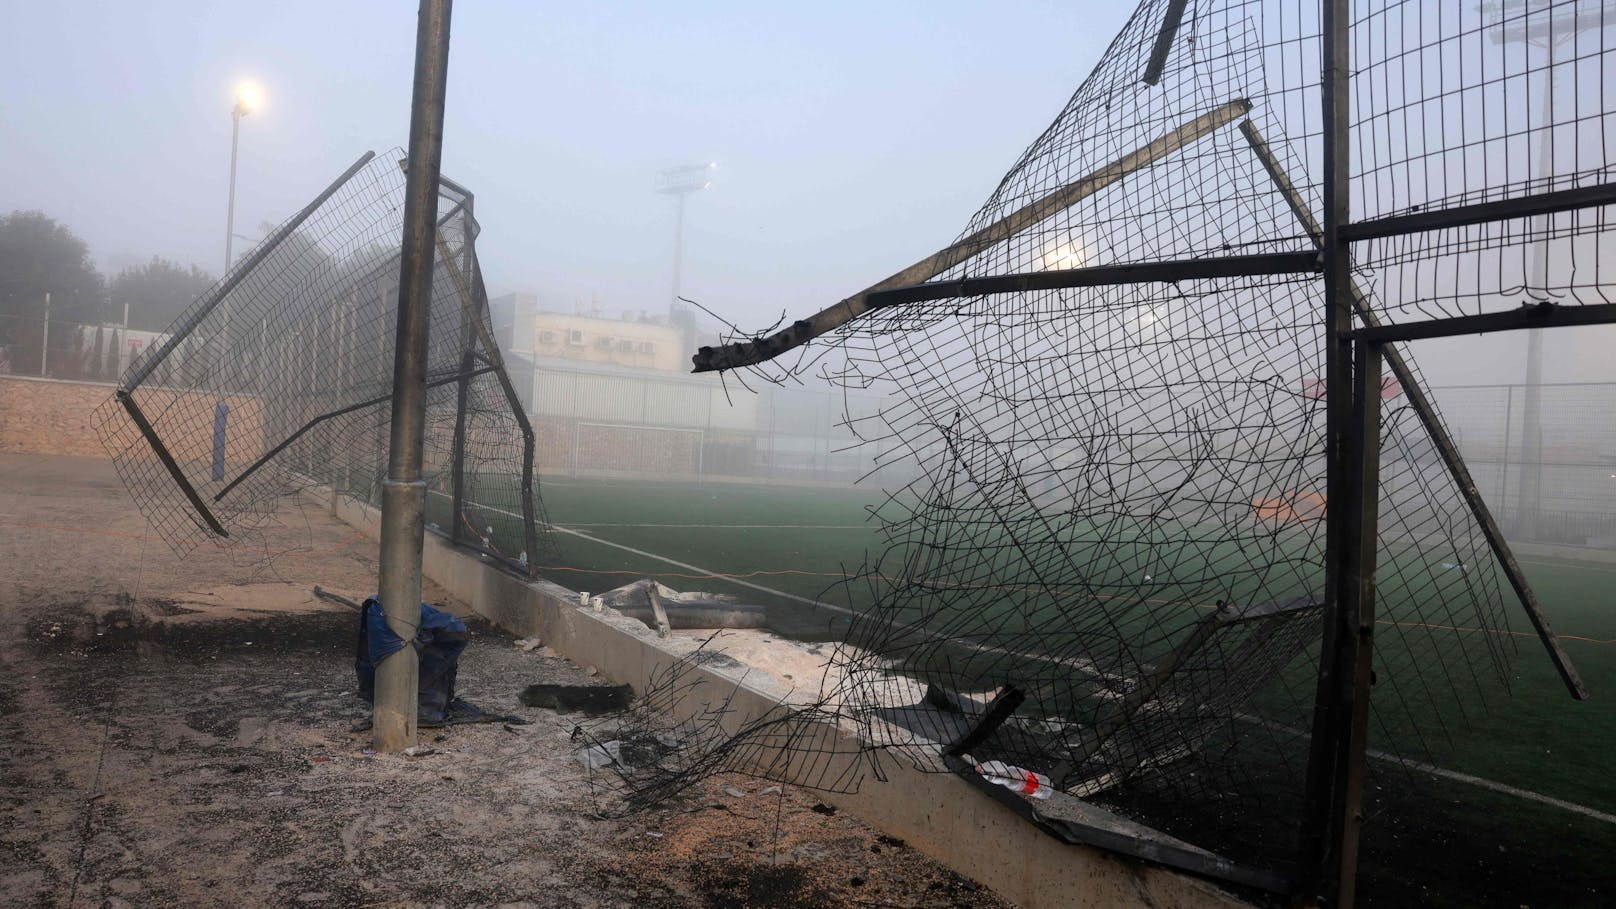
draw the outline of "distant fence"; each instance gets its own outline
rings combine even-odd
[[[878,440],[860,441],[856,429],[891,401],[882,395],[825,388],[727,385],[711,377],[629,370],[554,359],[522,360],[513,356],[510,369],[540,432],[538,464],[544,472],[626,474],[675,479],[729,477],[851,483],[889,459]],[[1616,383],[1544,384],[1539,389],[1540,452],[1536,460],[1526,457],[1526,387],[1517,384],[1454,386],[1432,391],[1482,493],[1511,538],[1526,541],[1616,549]]]
[[[672,479],[727,477],[851,483],[875,467],[875,447],[860,444],[845,415],[873,415],[887,400],[879,395],[823,389],[764,387],[752,390],[714,377],[652,372],[549,359],[536,362],[512,355],[508,367],[538,430],[537,466],[545,472],[623,474]],[[142,352],[162,344],[169,335],[110,324],[82,324],[42,318],[0,314],[0,375],[114,383]],[[160,383],[175,369],[209,354],[202,337],[174,353],[156,378]]]
[[[524,360],[513,356],[508,366],[538,431],[537,467],[546,472],[620,474],[675,479],[730,477],[850,483],[876,467],[879,444],[860,444],[853,425],[888,403],[883,396],[826,389],[727,386],[712,377],[625,370],[560,360]],[[1480,490],[1511,538],[1524,541],[1616,549],[1616,383],[1559,383],[1539,386],[1540,455],[1528,459],[1526,386],[1518,384],[1450,386],[1432,391]],[[141,351],[163,342],[167,335],[110,324],[84,324],[39,318],[0,314],[0,374],[112,383]]]
[[[1433,389],[1433,394],[1480,490],[1511,538],[1525,541],[1616,549],[1616,382],[1539,385],[1538,421],[1541,441],[1536,459],[1529,456],[1527,388],[1518,384],[1459,386]]]
[[[13,314],[0,314],[0,375],[11,375],[93,381],[114,381],[136,356],[168,337],[162,333],[130,329],[117,323],[89,324]]]
[[[511,356],[508,365],[515,383],[523,390],[539,436],[538,466],[545,472],[623,474],[672,479],[765,478],[851,483],[876,465],[876,446],[860,445],[846,417],[875,413],[887,400],[881,396],[825,389],[779,388],[768,384],[755,390],[708,375],[700,376],[632,370],[549,358],[526,360]]]

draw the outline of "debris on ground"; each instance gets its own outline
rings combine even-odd
[[[591,716],[605,715],[626,710],[633,699],[633,689],[627,685],[537,683],[527,686],[518,697],[523,706],[552,709],[561,714],[578,712]]]
[[[789,907],[901,907],[917,909],[1008,909],[991,892],[909,850],[889,849],[873,853],[869,846],[888,842],[852,818],[821,816],[803,791],[791,787],[753,813],[734,805],[720,813],[700,810],[714,804],[712,796],[729,788],[747,788],[734,777],[700,782],[687,794],[690,807],[670,804],[639,819],[647,834],[623,842],[630,852],[617,860],[634,874],[651,877],[664,875],[694,889],[696,906],[778,909]]]
[[[317,584],[311,589],[315,597],[344,605],[357,612],[362,611],[361,603],[353,599],[325,589]]]
[[[627,616],[643,622],[663,636],[671,629],[761,629],[767,626],[764,606],[745,603],[735,596],[702,591],[680,592],[651,579],[642,579],[593,597],[592,602],[598,607],[603,605],[617,610]]]
[[[622,756],[621,743],[615,740],[598,744],[589,745],[575,754],[575,758],[588,770],[593,771],[616,765],[622,765]]]
[[[531,726],[453,725],[422,737],[439,755],[415,760],[373,753],[368,732],[349,730],[369,710],[353,693],[354,612],[309,593],[313,576],[350,591],[375,583],[374,544],[323,514],[288,501],[283,519],[307,548],[283,579],[237,565],[229,551],[201,551],[182,559],[141,540],[148,528],[132,505],[107,494],[117,479],[105,461],[0,455],[0,504],[41,529],[0,538],[0,663],[27,668],[0,679],[0,774],[14,798],[0,799],[5,861],[0,867],[0,904],[52,905],[74,894],[75,905],[252,909],[271,906],[638,907],[645,909],[908,906],[1003,909],[1002,902],[960,889],[958,876],[914,854],[870,854],[874,831],[846,814],[826,818],[809,810],[813,799],[790,787],[778,798],[722,803],[721,787],[757,788],[735,778],[694,786],[683,803],[626,819],[599,818],[567,724],[548,711],[517,705],[512,678],[572,685],[591,684],[580,668],[559,657],[527,652],[428,583],[427,598],[443,602],[474,631],[458,670],[457,690],[494,711],[509,711]],[[61,560],[40,557],[82,542],[74,527],[99,530],[97,559]],[[618,740],[624,761],[679,742]],[[845,882],[856,874],[867,881],[856,893]]]

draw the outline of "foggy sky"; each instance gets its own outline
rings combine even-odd
[[[1124,20],[1127,9],[1115,3],[814,3],[776,10],[753,4],[463,2],[453,20],[444,169],[477,192],[482,257],[492,292],[535,291],[546,304],[567,306],[598,294],[606,312],[666,308],[671,278],[673,200],[653,193],[658,169],[718,160],[714,188],[689,200],[686,242],[685,293],[748,327],[831,302],[951,241],[1023,148],[1052,120]],[[268,103],[242,122],[236,231],[254,237],[301,206],[361,152],[405,144],[416,6],[399,3],[279,3],[10,4],[0,58],[0,211],[39,207],[79,232],[106,273],[159,255],[221,272],[233,85],[248,76],[263,84]]]
[[[797,4],[537,3],[462,0],[454,11],[444,171],[478,193],[479,248],[491,292],[530,291],[557,309],[598,298],[605,313],[665,309],[671,280],[673,202],[652,192],[662,167],[716,160],[715,187],[689,199],[684,293],[746,329],[808,314],[952,241],[1019,154],[1055,117],[1132,10],[1104,0]],[[155,2],[8,4],[0,55],[0,212],[38,207],[77,231],[107,275],[156,255],[222,271],[232,90],[245,77],[263,85],[267,106],[243,120],[236,231],[254,237],[298,208],[364,150],[405,144],[416,10],[414,2],[238,4]],[[1414,352],[1434,383],[1520,381],[1519,336],[1434,344]],[[1552,336],[1545,379],[1616,379],[1608,331]]]

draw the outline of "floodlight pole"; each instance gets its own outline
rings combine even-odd
[[[688,192],[679,192],[676,196],[676,216],[672,288],[670,298],[670,307],[677,304],[682,291],[682,241],[683,237],[685,205]]]
[[[228,273],[232,264],[234,233],[233,229],[237,168],[239,129],[241,118],[246,111],[244,103],[239,98],[232,111],[232,137],[229,186],[228,193],[225,261],[224,272]]]
[[[414,646],[420,611],[426,490],[422,477],[427,357],[433,275],[452,0],[422,0],[419,10],[416,57],[407,166],[388,473],[382,488],[379,595],[390,629],[407,643],[377,666],[373,710],[373,737],[377,751],[396,752],[414,745],[417,730],[418,662]]]
[[[48,377],[48,358],[51,294],[48,290],[44,295],[44,304],[42,330],[41,364],[40,373],[41,377]]]
[[[670,314],[677,305],[682,292],[682,251],[686,197],[693,193],[710,187],[709,172],[716,167],[715,163],[689,165],[666,169],[661,172],[657,193],[674,196],[676,200],[676,221],[675,228],[672,285],[670,299]]]

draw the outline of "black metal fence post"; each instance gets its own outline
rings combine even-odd
[[[1343,838],[1358,828],[1341,821],[1359,807],[1349,803],[1340,757],[1349,743],[1352,705],[1350,675],[1356,656],[1355,637],[1349,625],[1356,616],[1351,599],[1359,587],[1357,580],[1362,493],[1351,470],[1354,419],[1352,343],[1345,336],[1352,327],[1351,252],[1340,230],[1350,219],[1350,71],[1350,0],[1322,0],[1322,34],[1323,212],[1320,241],[1324,296],[1327,507],[1325,561],[1325,625],[1314,711],[1295,905],[1341,904],[1342,874],[1347,862]]]
[[[475,364],[474,354],[469,345],[462,355],[460,372],[461,377],[457,383],[456,410],[451,456],[452,493],[449,535],[452,542],[459,543],[463,539],[462,527],[465,497],[465,466],[464,459],[466,439],[467,410],[469,401],[470,376]]]

